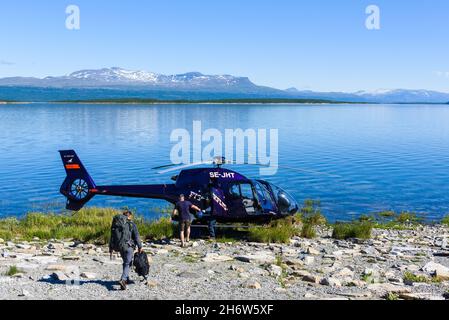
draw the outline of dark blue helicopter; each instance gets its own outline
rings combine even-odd
[[[225,158],[219,157],[205,163],[210,163],[214,167],[204,168],[184,169],[177,175],[172,177],[173,184],[97,186],[85,168],[74,150],[59,151],[66,171],[67,176],[59,191],[67,198],[66,209],[77,211],[96,195],[162,199],[173,204],[177,202],[180,194],[184,194],[188,200],[205,211],[204,215],[198,217],[197,221],[207,221],[212,219],[218,222],[264,222],[295,214],[299,208],[295,199],[282,189],[266,181],[255,179],[249,179],[237,172],[221,167],[228,163]],[[172,166],[172,165],[158,167],[158,169]],[[174,169],[179,169],[187,166],[182,166]]]

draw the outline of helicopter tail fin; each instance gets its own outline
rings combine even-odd
[[[59,151],[66,173],[66,178],[61,186],[60,191],[67,199],[66,209],[75,211],[79,211],[95,194],[95,190],[96,186],[95,183],[87,171],[74,150],[63,150]]]

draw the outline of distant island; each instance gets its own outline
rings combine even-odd
[[[357,103],[353,102],[338,101],[319,99],[297,99],[275,98],[245,98],[241,99],[237,98],[225,99],[203,99],[199,100],[181,99],[171,99],[167,100],[161,99],[125,98],[118,99],[97,99],[75,100],[64,100],[52,102],[50,103],[65,103],[88,104],[338,104]]]

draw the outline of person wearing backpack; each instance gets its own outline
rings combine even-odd
[[[126,286],[131,283],[129,276],[133,261],[134,252],[137,247],[139,253],[143,252],[142,245],[136,224],[132,221],[133,217],[133,213],[127,209],[121,214],[114,216],[111,228],[111,236],[109,246],[109,250],[111,257],[113,252],[119,252],[123,261],[123,270],[122,275],[119,281],[119,284],[122,290],[126,290]]]

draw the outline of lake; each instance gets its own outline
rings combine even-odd
[[[98,185],[170,183],[172,173],[158,174],[152,167],[169,163],[171,130],[178,128],[191,129],[193,120],[202,120],[203,129],[216,128],[223,131],[228,128],[271,128],[279,130],[279,165],[304,170],[303,172],[280,167],[276,175],[261,177],[289,191],[300,202],[309,198],[321,200],[323,213],[331,220],[348,220],[358,215],[385,210],[404,210],[422,213],[431,221],[449,213],[449,106],[437,105],[89,105],[36,103],[32,104],[0,105],[0,215],[21,215],[33,210],[60,211],[64,206],[64,199],[58,189],[66,176],[57,150],[74,148]],[[97,196],[88,205],[136,208],[139,212],[148,216],[154,215],[154,209],[166,204],[157,200],[104,197]],[[232,166],[233,169],[251,177],[258,178],[259,168],[250,166]]]

